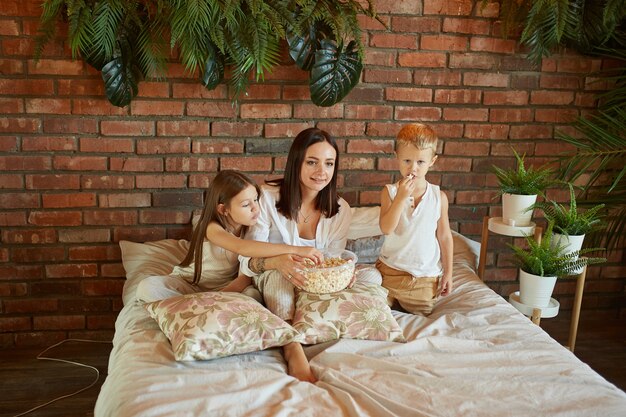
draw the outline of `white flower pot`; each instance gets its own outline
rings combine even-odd
[[[519,271],[520,285],[520,301],[524,304],[536,308],[543,308],[548,307],[556,282],[557,277],[544,277],[530,274],[520,269]]]
[[[536,201],[538,195],[521,195],[504,193],[502,196],[502,213],[503,223],[512,226],[520,226],[522,227],[530,225],[533,212],[533,210],[526,211],[526,209],[533,205]]]
[[[563,247],[564,254],[568,254],[572,252],[579,251],[581,250],[585,236],[586,235],[564,235],[557,233],[553,233],[551,244],[554,248],[557,244]],[[581,273],[584,267],[582,267],[572,271],[572,275]],[[578,257],[577,256],[572,259],[577,261]]]

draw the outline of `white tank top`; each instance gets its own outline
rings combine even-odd
[[[436,236],[437,224],[441,214],[441,201],[440,190],[438,186],[427,183],[426,191],[418,205],[413,209],[408,198],[405,204],[405,208],[402,212],[396,229],[385,237],[380,256],[382,262],[392,268],[408,272],[415,277],[438,276],[443,273],[441,262],[440,249]],[[391,201],[395,199],[397,192],[397,184],[387,184],[387,188]]]
[[[212,245],[209,241],[205,240],[203,244],[203,254],[202,271],[200,281],[205,286],[212,290],[220,289],[230,282],[234,278],[237,276],[239,266],[238,255],[216,245]],[[177,276],[191,282],[193,281],[194,269],[193,259],[189,266],[175,266],[170,275]]]

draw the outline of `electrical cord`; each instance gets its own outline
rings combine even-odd
[[[96,367],[78,362],[62,359],[42,356],[48,351],[64,343],[69,341],[93,343],[113,343],[110,341],[102,341],[83,339],[66,339],[48,347],[38,354],[36,358],[38,360],[46,360],[66,363],[94,370],[96,374],[95,380],[88,385],[72,393],[60,396],[43,404],[39,405],[19,414],[14,415],[13,417],[20,417],[47,406],[59,400],[71,397],[80,393],[94,386],[98,382],[100,374],[99,370]]]

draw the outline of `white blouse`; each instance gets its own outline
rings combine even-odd
[[[279,199],[279,188],[275,186],[264,186],[259,200],[260,214],[257,223],[248,230],[245,238],[266,242],[287,244],[297,246],[313,246],[319,249],[330,248],[345,248],[351,220],[351,212],[349,204],[343,199],[339,197],[339,211],[335,216],[328,218],[322,215],[317,226],[314,241],[300,238],[296,221],[288,219],[277,211],[276,203]],[[248,268],[249,257],[239,256],[240,264],[240,272],[248,276],[258,275]]]

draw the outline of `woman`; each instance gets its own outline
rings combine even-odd
[[[297,246],[313,246],[319,249],[328,248],[345,248],[351,217],[349,204],[337,194],[338,148],[334,139],[325,131],[315,128],[310,128],[298,133],[289,151],[283,179],[269,181],[263,186],[260,201],[260,215],[256,224],[249,230],[246,238],[273,243],[282,243]],[[295,287],[301,287],[306,279],[300,272],[304,266],[302,257],[293,253],[267,258],[252,258],[240,257],[240,269],[243,274],[252,276],[256,285],[262,293],[267,307],[275,314],[289,322],[293,317],[295,308]],[[292,343],[284,347],[284,355],[288,363],[289,374],[303,381],[316,382],[315,378],[300,343]]]

